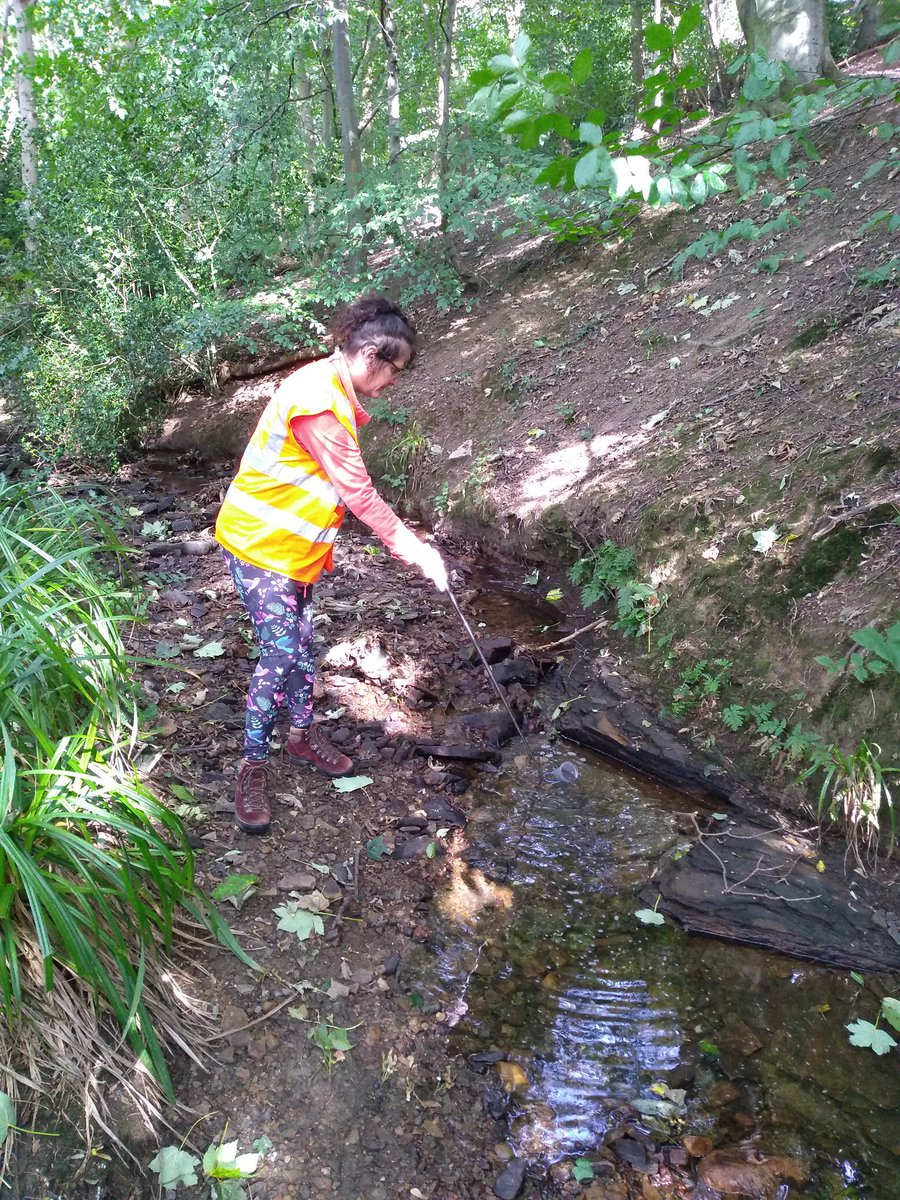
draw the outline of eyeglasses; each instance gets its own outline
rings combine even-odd
[[[395,362],[386,354],[380,351],[376,351],[376,356],[382,361],[389,365],[392,369],[393,377],[396,378],[405,368],[408,363],[403,363],[399,364]]]

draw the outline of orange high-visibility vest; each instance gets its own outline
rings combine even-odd
[[[243,561],[309,584],[333,566],[333,543],[345,514],[338,492],[318,462],[295,440],[290,423],[294,416],[313,416],[330,410],[358,444],[358,433],[353,405],[341,386],[337,366],[332,358],[305,365],[282,382],[265,409],[242,458],[237,475],[228,489],[217,519],[215,537],[224,548]]]

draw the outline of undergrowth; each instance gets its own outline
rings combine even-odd
[[[148,790],[129,762],[137,731],[136,697],[122,631],[135,617],[138,600],[121,573],[123,552],[113,531],[88,504],[39,488],[0,480],[0,675],[5,682],[0,694],[0,987],[6,1019],[0,1026],[0,1083],[10,1097],[30,1088],[29,1101],[56,1095],[84,1104],[88,1122],[104,1119],[99,1080],[109,1070],[145,1112],[155,1107],[151,1081],[173,1098],[164,1047],[176,1044],[192,1054],[192,1028],[203,1016],[203,1005],[190,1000],[182,974],[171,962],[184,923],[204,926],[237,951],[232,934],[194,886],[192,853],[182,822]]]

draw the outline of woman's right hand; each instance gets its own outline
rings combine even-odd
[[[425,577],[433,584],[438,591],[447,591],[449,585],[448,570],[441,555],[434,546],[428,543],[421,543],[421,550],[418,556],[417,564]]]

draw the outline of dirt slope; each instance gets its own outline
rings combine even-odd
[[[444,536],[559,567],[608,537],[635,551],[640,572],[666,590],[669,608],[659,626],[682,656],[679,665],[714,654],[731,660],[736,682],[759,699],[775,689],[794,695],[795,718],[820,726],[829,737],[871,735],[887,746],[897,744],[896,698],[879,682],[882,699],[873,704],[868,686],[838,686],[813,660],[818,653],[846,654],[850,633],[868,623],[890,624],[895,607],[900,548],[898,337],[900,311],[895,284],[867,285],[861,272],[879,267],[900,250],[900,238],[883,223],[862,231],[877,213],[891,212],[896,190],[896,146],[874,131],[895,114],[887,104],[830,119],[816,138],[822,160],[805,166],[808,184],[798,193],[785,184],[744,204],[727,195],[690,214],[674,210],[641,216],[629,241],[557,245],[545,237],[497,238],[471,256],[482,289],[464,311],[415,313],[426,342],[417,365],[391,396],[393,408],[406,410],[405,424],[374,420],[367,442],[374,475],[407,480],[395,498]],[[174,410],[161,445],[236,456],[278,376],[231,388],[213,401],[190,397]],[[755,241],[733,235],[727,246],[702,258],[684,252],[705,235],[751,221],[759,229],[778,222]],[[773,546],[757,554],[753,532],[777,532]],[[660,654],[643,665],[665,683]],[[577,591],[569,586],[563,605],[577,606]]]

